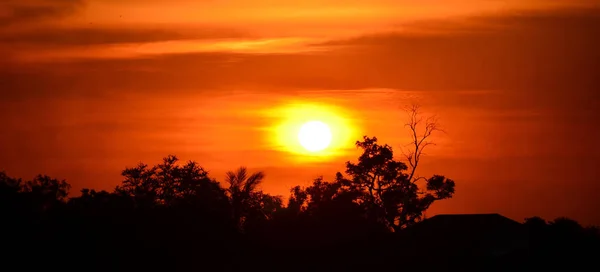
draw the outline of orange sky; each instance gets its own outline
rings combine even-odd
[[[419,101],[427,112],[438,114],[447,134],[434,139],[439,143],[426,154],[422,174],[442,173],[458,181],[455,198],[435,204],[429,214],[497,212],[518,220],[534,214],[549,218],[566,215],[587,223],[600,224],[600,218],[594,208],[600,205],[597,161],[600,153],[597,126],[600,80],[597,76],[600,60],[600,4],[591,0],[524,1],[444,0],[303,1],[243,0],[225,1],[89,0],[5,0],[0,3],[0,119],[3,125],[0,135],[0,169],[27,179],[40,172],[69,180],[75,193],[85,186],[111,190],[120,180],[119,171],[140,161],[155,163],[168,154],[198,161],[220,180],[226,171],[242,165],[266,172],[265,191],[286,195],[293,185],[306,184],[319,175],[329,177],[344,168],[344,162],[356,158],[357,152],[351,143],[367,133],[397,148],[406,142],[401,106]],[[335,154],[315,161],[287,151],[274,141],[273,130],[292,106],[324,105],[350,128],[337,145]]]

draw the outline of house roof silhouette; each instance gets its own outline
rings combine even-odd
[[[523,224],[496,213],[491,214],[447,214],[437,215],[423,221],[417,225],[421,228],[432,227],[455,228],[470,228],[468,229],[477,228],[479,229],[484,228],[520,228]]]
[[[516,246],[524,243],[526,237],[523,224],[498,214],[444,214],[434,216],[408,228],[401,234],[409,243],[416,247],[426,247],[430,250],[442,252],[445,254],[459,254],[459,252],[472,252],[478,254],[488,254],[488,252],[507,251]]]
[[[430,236],[449,235],[456,236],[463,235],[474,236],[478,234],[485,235],[505,233],[506,234],[514,234],[523,230],[523,224],[498,214],[443,214],[434,216],[412,226],[407,229],[408,234],[416,235],[421,234]]]

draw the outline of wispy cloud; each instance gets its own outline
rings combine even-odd
[[[13,26],[16,24],[22,24],[26,25],[34,23],[39,23],[73,14],[78,9],[84,5],[85,0],[3,0],[0,4],[0,26],[4,27]]]
[[[248,38],[252,36],[247,33],[231,29],[221,28],[205,28],[197,29],[189,28],[185,29],[165,28],[131,27],[100,27],[94,26],[72,27],[43,27],[19,31],[0,31],[0,42],[6,45],[17,46],[62,47],[66,47],[62,49],[77,49],[76,46],[94,46],[138,43],[142,44],[145,43],[171,41],[192,40],[229,39],[233,39]]]
[[[118,43],[111,43],[107,40],[103,40],[106,44],[89,45],[85,47],[39,48],[35,51],[18,50],[12,54],[9,60],[15,62],[54,63],[67,61],[68,62],[93,59],[126,59],[145,58],[166,55],[210,53],[243,54],[289,54],[324,51],[326,49],[307,46],[315,41],[313,40],[302,38],[247,39],[203,39],[199,40],[191,39],[173,39],[162,41],[149,41],[159,37],[143,36],[146,42],[126,42],[124,38]],[[130,40],[136,38],[129,35]]]
[[[591,108],[598,95],[595,88],[599,83],[594,71],[598,70],[599,42],[595,37],[600,36],[600,12],[580,10],[552,10],[550,11],[472,19],[480,23],[474,31],[462,24],[456,25],[460,33],[452,35],[415,35],[398,32],[389,32],[333,41],[327,43],[299,38],[277,39],[250,39],[157,41],[141,44],[131,43],[91,46],[78,50],[26,51],[13,55],[29,60],[28,64],[14,63],[0,67],[0,79],[5,87],[15,91],[2,96],[29,97],[33,94],[60,96],[64,94],[97,94],[116,91],[158,93],[168,89],[172,92],[192,92],[234,90],[271,90],[275,91],[318,90],[393,89],[419,91],[478,91],[485,90],[510,92],[506,98],[489,99],[505,106],[512,100],[515,107],[523,107],[535,99],[534,105],[555,105],[569,101],[584,108]],[[47,62],[53,59],[70,60],[66,62]],[[46,62],[35,60],[46,56]],[[483,31],[480,25],[491,26]]]

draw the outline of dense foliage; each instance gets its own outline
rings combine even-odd
[[[418,239],[418,246],[413,246],[416,234],[402,235],[404,230],[421,222],[425,211],[434,201],[451,198],[454,193],[455,182],[438,174],[428,178],[417,178],[406,164],[394,159],[392,148],[378,143],[376,138],[366,137],[356,145],[364,151],[356,162],[347,162],[345,174],[337,173],[335,180],[327,181],[319,177],[308,187],[293,187],[285,205],[280,196],[273,196],[258,189],[265,175],[261,172],[250,173],[243,167],[227,173],[225,182],[219,183],[195,162],[179,163],[176,156],[167,156],[160,164],[153,166],[142,164],[122,171],[123,181],[112,192],[83,189],[80,196],[68,198],[69,183],[46,176],[38,176],[29,181],[13,178],[0,171],[0,213],[3,224],[2,245],[8,252],[2,256],[2,266],[14,263],[25,269],[36,267],[51,268],[80,267],[86,270],[187,270],[198,269],[235,271],[242,270],[279,270],[282,264],[289,270],[329,270],[409,268],[420,267],[420,260],[427,260],[432,271],[448,267],[449,258],[462,258],[474,266],[469,256],[455,252],[434,253],[430,248],[445,243],[430,232]],[[535,260],[532,256],[553,256],[576,252],[581,256],[598,249],[598,233],[596,228],[584,228],[574,221],[562,218],[549,223],[540,218],[527,219],[523,229],[531,245],[527,252],[520,252],[515,258]],[[510,264],[508,260],[502,259],[500,264]]]

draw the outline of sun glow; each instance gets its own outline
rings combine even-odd
[[[272,138],[272,142],[276,150],[292,153],[305,156],[297,157],[310,160],[315,159],[321,160],[331,158],[341,155],[354,147],[354,141],[356,141],[358,134],[354,125],[343,110],[337,107],[321,104],[290,103],[278,108],[270,110],[272,115],[279,120],[270,130],[269,134]]]
[[[330,129],[328,125],[320,121],[310,121],[301,126],[298,136],[298,139],[301,145],[307,150],[311,152],[317,152],[323,150],[329,146],[331,142],[332,138]]]

